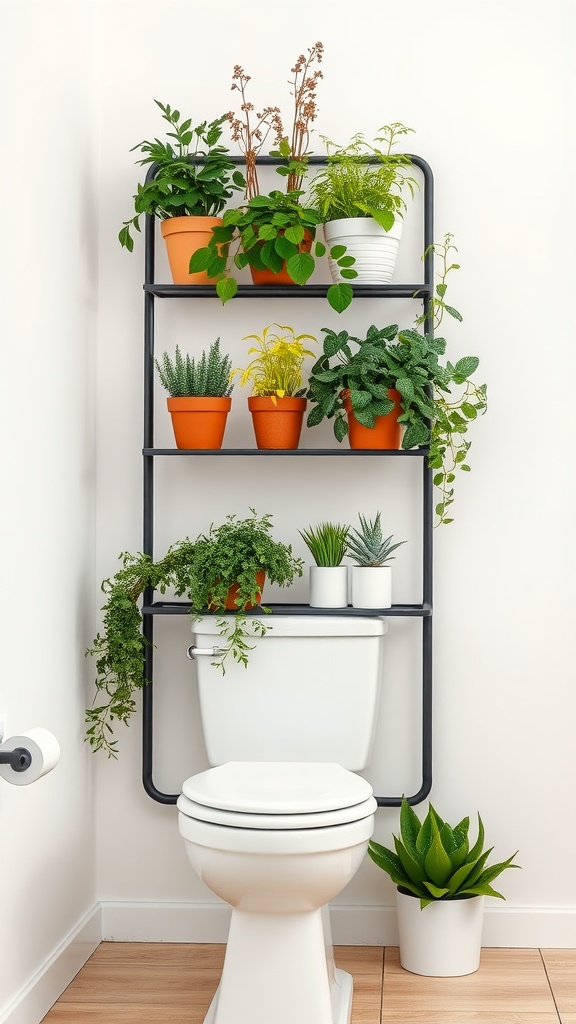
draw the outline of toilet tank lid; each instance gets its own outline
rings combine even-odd
[[[212,768],[186,780],[183,785],[183,792],[186,797],[205,806],[246,813],[253,812],[274,814],[311,813],[353,806],[369,798],[373,794],[372,786],[363,778],[335,763],[281,762],[240,762],[236,761]]]
[[[316,636],[351,637],[360,636],[381,636],[387,632],[388,624],[386,617],[352,616],[300,615],[291,616],[273,613],[269,614],[264,613],[258,616],[247,617],[248,627],[252,619],[259,621],[264,620],[271,628],[268,636],[272,637],[299,636],[297,637]],[[194,621],[192,625],[192,632],[196,634],[221,634],[217,623],[219,616],[206,615]]]

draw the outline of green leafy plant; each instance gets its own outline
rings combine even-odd
[[[211,343],[208,353],[203,352],[198,360],[188,354],[184,358],[177,344],[173,361],[167,352],[163,353],[160,360],[154,359],[162,385],[172,397],[229,397],[233,387],[230,377],[231,371],[231,357],[220,352],[220,338]]]
[[[240,269],[249,265],[257,270],[269,270],[276,273],[285,268],[290,279],[297,285],[305,285],[315,270],[315,259],[325,255],[327,249],[321,241],[315,241],[316,229],[322,218],[318,210],[310,206],[302,206],[299,201],[302,191],[283,192],[274,189],[267,195],[256,195],[243,206],[226,210],[223,216],[223,225],[213,228],[210,243],[192,255],[189,267],[191,273],[206,271],[209,277],[216,279],[216,291],[223,303],[234,297],[239,284],[229,271],[230,263]],[[345,282],[330,285],[327,294],[328,303],[339,313],[349,305],[354,295],[351,286]],[[354,258],[346,256],[344,246],[333,246],[330,253],[342,268],[343,275],[352,279],[358,275],[353,269]],[[307,232],[314,251],[304,251],[302,246]]]
[[[237,368],[232,371],[231,378],[241,372],[240,383],[242,387],[251,382],[253,394],[257,396],[290,397],[301,397],[304,393],[302,371],[302,366],[306,356],[314,357],[314,353],[303,345],[304,339],[316,342],[316,338],[307,334],[295,335],[294,329],[288,325],[271,324],[263,329],[261,337],[255,334],[246,336],[243,340],[255,340],[258,346],[249,348],[248,354],[256,353],[255,357],[244,370]],[[275,326],[280,333],[270,333]]]
[[[144,158],[136,162],[140,165],[157,164],[155,176],[138,185],[134,201],[135,216],[124,222],[118,236],[121,245],[132,251],[134,243],[131,230],[140,231],[139,219],[142,214],[149,214],[160,219],[182,216],[218,216],[235,191],[245,187],[244,177],[229,158],[227,149],[218,144],[222,134],[222,125],[228,119],[226,114],[209,123],[205,121],[193,128],[191,119],[182,120],[180,112],[156,100],[155,101],[172,130],[167,132],[167,141],[163,142],[157,138],[152,141],[144,141],[131,148],[144,154]]]
[[[407,155],[391,153],[397,139],[413,131],[398,122],[381,128],[373,143],[368,143],[362,134],[356,134],[343,149],[323,136],[327,151],[327,165],[315,176],[310,185],[310,193],[313,204],[320,210],[324,222],[342,218],[373,217],[387,232],[391,228],[396,217],[402,216],[407,206],[404,196],[408,190],[413,198],[417,184],[416,180],[405,171],[411,160]]]
[[[368,847],[369,857],[388,874],[401,891],[420,897],[421,909],[436,901],[458,899],[479,895],[486,895],[506,899],[503,895],[493,889],[491,884],[506,868],[520,868],[513,861],[518,851],[505,861],[491,865],[486,864],[493,847],[484,850],[485,833],[481,818],[478,813],[478,837],[471,848],[469,837],[470,820],[467,816],[453,828],[442,820],[431,804],[422,823],[406,799],[403,797],[400,814],[400,838],[393,836],[395,852],[371,840]]]
[[[360,529],[351,527],[347,541],[347,553],[358,566],[371,567],[383,566],[393,558],[392,552],[406,542],[404,541],[392,543],[393,535],[384,538],[381,523],[381,513],[379,510],[373,520],[367,519],[359,512]]]
[[[87,738],[94,752],[103,748],[110,756],[117,756],[117,742],[111,738],[115,721],[128,723],[135,709],[134,693],[147,682],[144,676],[144,659],[146,640],[142,632],[142,616],[137,602],[148,587],[163,593],[172,587],[178,597],[185,595],[190,602],[192,616],[197,619],[202,613],[217,614],[225,610],[230,587],[237,585],[236,612],[218,617],[217,622],[223,642],[215,663],[224,674],[226,658],[230,656],[246,667],[250,649],[249,638],[264,635],[268,627],[255,616],[248,621],[244,608],[259,601],[256,574],[264,571],[269,582],[285,587],[302,574],[303,562],[292,554],[292,548],[274,539],[271,534],[272,525],[270,513],[260,516],[251,508],[251,515],[241,520],[230,514],[220,526],[212,525],[207,534],[200,534],[194,542],[186,539],[171,546],[164,558],[157,562],[144,553],[121,555],[122,568],[110,579],[103,580],[102,589],[106,596],[102,629],[86,653],[96,659],[96,692],[94,705],[86,711]]]
[[[321,522],[315,527],[311,526],[303,530],[299,530],[300,535],[310,551],[317,566],[328,567],[340,566],[347,552],[347,543],[349,531],[349,526],[343,524],[328,522]]]
[[[486,411],[486,384],[477,384],[471,379],[480,362],[476,356],[465,356],[455,362],[440,360],[446,351],[447,339],[411,328],[400,330],[396,324],[380,328],[372,325],[363,339],[324,327],[323,353],[311,369],[307,396],[312,404],[307,421],[309,427],[317,425],[325,418],[334,420],[334,434],[340,443],[348,433],[343,392],[348,392],[354,414],[359,422],[368,428],[373,427],[377,416],[387,415],[395,406],[388,393],[393,388],[399,393],[401,409],[399,421],[404,427],[402,448],[407,450],[419,446],[429,446],[429,466],[437,471],[433,479],[441,494],[435,510],[440,524],[453,522],[448,512],[453,500],[453,485],[456,470],[470,471],[466,456],[471,444],[466,436],[469,424]],[[429,313],[438,328],[445,313],[458,320],[463,319],[457,310],[446,303],[446,276],[459,265],[450,262],[451,235],[446,235],[443,243],[433,247],[440,260],[441,270]]]

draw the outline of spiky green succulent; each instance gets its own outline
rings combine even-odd
[[[406,541],[392,543],[392,535],[384,539],[381,523],[381,513],[380,510],[372,521],[367,519],[359,513],[360,529],[351,528],[347,543],[347,554],[360,566],[369,567],[382,566],[393,557],[392,552]]]
[[[343,559],[346,554],[349,526],[341,524],[328,522],[323,522],[314,527],[310,527],[299,532],[314,558],[316,566],[333,567],[341,565]]]
[[[388,874],[397,886],[419,897],[422,909],[434,901],[484,895],[505,899],[503,895],[492,888],[491,882],[506,869],[521,867],[512,862],[518,851],[505,861],[486,867],[486,862],[494,847],[484,850],[485,833],[481,817],[478,813],[478,837],[471,849],[469,841],[470,818],[466,817],[453,828],[437,814],[431,803],[422,824],[407,800],[403,797],[400,814],[400,838],[393,836],[396,853],[371,840],[368,849],[370,858]]]
[[[208,354],[204,351],[198,360],[188,355],[184,357],[177,344],[173,361],[168,353],[164,352],[160,360],[155,360],[161,383],[172,397],[226,397],[232,392],[233,384],[230,379],[231,365],[230,357],[220,352],[220,337],[211,344]]]

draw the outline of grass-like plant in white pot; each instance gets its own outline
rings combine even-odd
[[[230,394],[234,385],[230,379],[231,367],[230,357],[220,351],[220,340],[218,337],[199,358],[183,356],[177,344],[173,360],[166,351],[155,362],[162,385],[168,391],[167,408],[171,415],[176,444],[179,449],[217,449],[221,448],[231,401]]]
[[[370,609],[389,608],[392,604],[392,569],[387,563],[395,556],[391,553],[406,542],[402,541],[393,543],[393,536],[384,537],[381,522],[381,512],[378,510],[374,519],[368,519],[359,513],[360,528],[350,528],[347,543],[347,553],[356,564],[351,569],[352,582],[351,595],[353,607]]]
[[[367,851],[374,863],[388,874],[397,887],[397,908],[400,944],[400,958],[402,967],[410,972],[427,976],[457,976],[473,973],[479,967],[485,895],[505,900],[503,895],[492,887],[492,882],[506,869],[520,867],[512,862],[518,851],[504,861],[488,866],[487,861],[493,847],[485,850],[485,834],[482,819],[478,813],[478,835],[472,846],[469,839],[470,819],[466,816],[454,828],[442,819],[431,804],[422,823],[405,797],[400,809],[400,837],[393,836],[395,852],[371,840]]]
[[[348,567],[341,564],[346,554],[349,526],[344,524],[329,522],[323,522],[298,531],[312,555],[315,563],[309,567],[310,588],[309,601],[311,607],[330,608],[339,608],[346,607],[348,602]]]
[[[407,207],[405,196],[409,193],[413,196],[418,183],[407,171],[411,161],[407,155],[391,152],[397,140],[413,131],[399,123],[382,126],[372,144],[361,133],[356,134],[346,146],[340,147],[324,137],[327,153],[327,164],[311,182],[310,193],[312,201],[323,217],[325,238],[329,251],[329,264],[333,281],[341,282],[349,276],[347,267],[354,266],[356,284],[386,284],[393,276],[401,234],[403,214]],[[340,259],[331,258],[335,248]]]

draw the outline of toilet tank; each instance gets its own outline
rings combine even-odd
[[[211,656],[200,655],[196,658],[201,716],[207,754],[211,766],[233,761],[292,761],[335,762],[352,771],[362,770],[368,763],[373,743],[381,683],[383,638],[388,627],[385,618],[350,616],[285,616],[272,614],[264,616],[268,630],[265,636],[252,639],[247,668],[227,657],[225,674],[211,663]],[[215,616],[205,616],[193,625],[194,645],[200,648],[218,647],[221,640]]]

